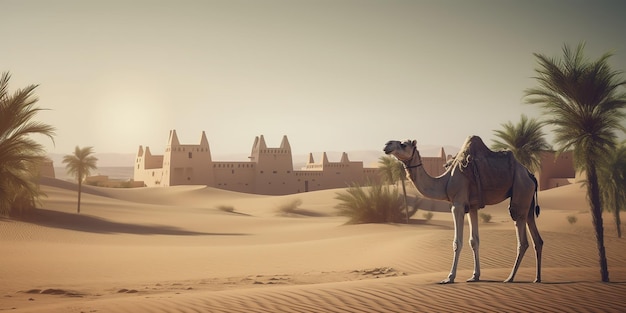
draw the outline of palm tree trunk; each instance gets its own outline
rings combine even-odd
[[[407,196],[405,184],[405,179],[401,179],[403,193],[404,199],[404,203],[406,218],[406,223],[409,224],[409,216],[407,200]]]
[[[79,168],[77,175],[78,189],[78,194],[77,211],[78,215],[80,212],[80,208],[82,191],[82,187],[83,173],[82,169]]]
[[[616,203],[614,210],[614,217],[616,225],[618,238],[622,238],[621,229],[620,206],[619,203],[621,203],[621,201],[617,200],[620,195],[618,191],[616,189],[615,194],[615,200],[616,198],[615,205]]]
[[[79,178],[78,185],[78,195],[77,210],[78,215],[80,212],[81,197],[82,191],[82,183],[80,179]]]
[[[618,238],[620,238],[622,237],[621,228],[621,223],[620,212],[618,208],[616,208],[614,214],[615,214],[615,218],[616,222],[617,232]]]
[[[596,168],[592,160],[587,160],[587,167],[588,193],[590,197],[592,220],[596,235],[597,245],[599,257],[599,261],[601,276],[603,282],[609,282],[609,276],[608,267],[604,242],[604,233],[601,203],[597,172]]]

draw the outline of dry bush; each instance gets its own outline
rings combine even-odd
[[[576,223],[577,221],[577,217],[574,215],[571,215],[567,216],[567,221],[572,225]]]
[[[302,204],[303,203],[301,199],[294,199],[290,201],[285,203],[284,203],[278,207],[278,212],[282,214],[298,214],[299,212],[299,208]]]
[[[479,215],[479,217],[483,223],[488,223],[490,222],[492,218],[491,214],[482,212],[480,212]]]
[[[217,207],[218,210],[230,213],[233,213],[235,210],[233,206],[227,205],[221,205]]]
[[[425,212],[427,213],[423,213],[423,217],[424,217],[426,221],[430,221],[433,217],[435,215],[431,212]]]
[[[334,207],[339,210],[339,215],[349,217],[348,223],[352,224],[369,223],[394,223],[401,222],[405,219],[404,208],[404,200],[398,192],[396,188],[390,188],[389,186],[380,184],[373,184],[368,187],[363,187],[355,184],[344,192],[339,192],[335,198],[341,202]]]

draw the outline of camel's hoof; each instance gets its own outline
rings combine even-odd
[[[472,277],[468,279],[467,278],[466,282],[477,282],[481,281],[479,279],[479,277]]]
[[[541,279],[536,279],[535,278],[534,283],[541,283]]]
[[[508,279],[504,280],[504,283],[509,283],[513,282],[513,278],[509,278],[511,277],[507,278]]]
[[[454,283],[454,280],[450,279],[451,278],[447,278],[439,282],[439,284],[450,284]]]

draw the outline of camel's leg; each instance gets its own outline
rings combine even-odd
[[[541,282],[541,267],[542,253],[543,241],[539,233],[536,223],[534,213],[534,204],[528,216],[528,228],[530,232],[532,239],[536,255],[536,278],[534,282]]]
[[[518,245],[517,246],[517,255],[514,266],[508,278],[503,282],[512,282],[520,265],[524,255],[529,245],[527,236],[526,231],[526,218],[524,215],[524,218],[520,217],[515,221],[517,240]]]
[[[478,217],[478,209],[470,209],[469,213],[470,229],[470,234],[469,243],[471,247],[473,252],[474,262],[474,267],[473,276],[466,282],[475,282],[479,281],[480,275],[479,247]]]
[[[464,223],[465,205],[460,203],[454,203],[451,209],[453,217],[455,231],[453,243],[453,250],[454,254],[453,259],[451,270],[447,278],[441,281],[440,284],[454,283],[456,275],[459,258],[460,254],[463,244],[463,229]]]

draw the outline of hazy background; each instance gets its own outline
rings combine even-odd
[[[618,1],[258,1],[27,1],[0,0],[0,71],[12,72],[11,90],[38,83],[39,106],[49,109],[36,118],[57,127],[56,146],[42,137],[41,141],[51,153],[68,154],[77,146],[94,146],[97,153],[135,153],[139,145],[149,145],[154,154],[163,152],[170,129],[176,129],[182,143],[199,143],[201,131],[205,129],[213,155],[248,154],[256,135],[264,134],[269,146],[278,146],[283,135],[288,135],[295,154],[322,151],[380,150],[387,139],[417,139],[420,144],[460,146],[468,134],[480,135],[490,145],[494,130],[507,121],[517,122],[523,112],[532,117],[541,116],[538,108],[523,104],[523,90],[537,85],[532,78],[536,64],[533,52],[560,57],[563,44],[587,43],[586,55],[595,59],[608,50],[616,52],[610,62],[614,69],[626,70],[626,2]]]

